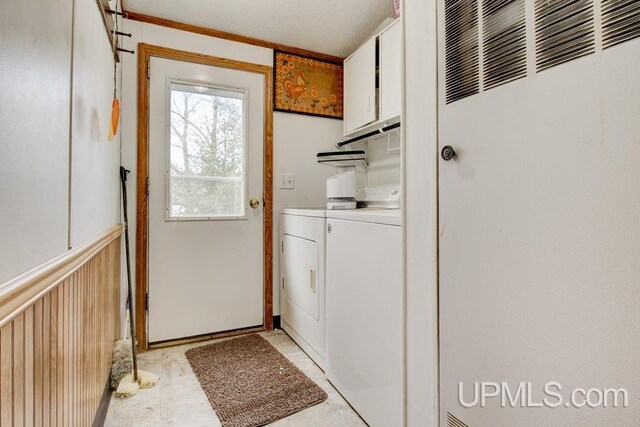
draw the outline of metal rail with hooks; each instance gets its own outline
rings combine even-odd
[[[347,140],[346,141],[338,142],[336,145],[337,148],[340,148],[358,141],[372,137],[389,131],[400,127],[401,123],[400,122],[369,132],[364,134]]]

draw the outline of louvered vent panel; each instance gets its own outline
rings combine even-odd
[[[635,38],[640,37],[640,0],[602,0],[602,21],[603,47],[607,48]]]
[[[445,53],[446,75],[446,104],[450,103],[478,93],[479,89],[479,46],[478,23],[478,7],[477,0],[445,0]]]
[[[469,427],[469,426],[450,413],[448,411],[447,413],[447,427]]]
[[[535,4],[536,26],[537,71],[541,71],[560,64],[589,54],[594,53],[594,35],[593,0],[536,0]]]
[[[526,36],[524,0],[483,0],[483,59],[484,73],[483,80],[485,89],[489,89],[494,87],[526,76]]]

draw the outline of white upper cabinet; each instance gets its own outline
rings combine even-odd
[[[344,61],[344,131],[345,135],[374,121],[377,119],[376,102],[376,38],[371,38],[351,56]]]
[[[380,36],[379,46],[380,50],[379,61],[379,84],[380,88],[379,97],[379,103],[380,107],[379,118],[383,122],[394,118],[400,116],[401,112],[401,80],[402,58],[401,54],[402,38],[401,24],[397,21],[382,32]]]
[[[383,125],[387,122],[399,118],[401,111],[401,106],[402,34],[400,21],[396,20],[379,33],[372,37],[344,62],[344,136],[368,129],[372,129]]]

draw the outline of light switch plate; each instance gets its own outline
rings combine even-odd
[[[288,173],[281,173],[279,176],[279,188],[282,189],[294,189],[294,174]]]

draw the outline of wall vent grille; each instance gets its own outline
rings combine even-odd
[[[537,69],[541,71],[595,52],[593,0],[535,0]]]
[[[603,0],[602,5],[602,22],[603,46],[605,49],[638,37],[640,37],[640,1],[636,0]]]
[[[526,76],[527,72],[526,53],[526,37],[525,4],[524,0],[483,0],[483,61],[484,73],[483,80],[485,89],[489,89]]]
[[[449,412],[447,412],[447,427],[469,427],[469,426],[453,415]]]
[[[446,78],[446,104],[450,103],[475,94],[479,93],[479,52],[478,7],[477,0],[445,0],[445,56]]]

